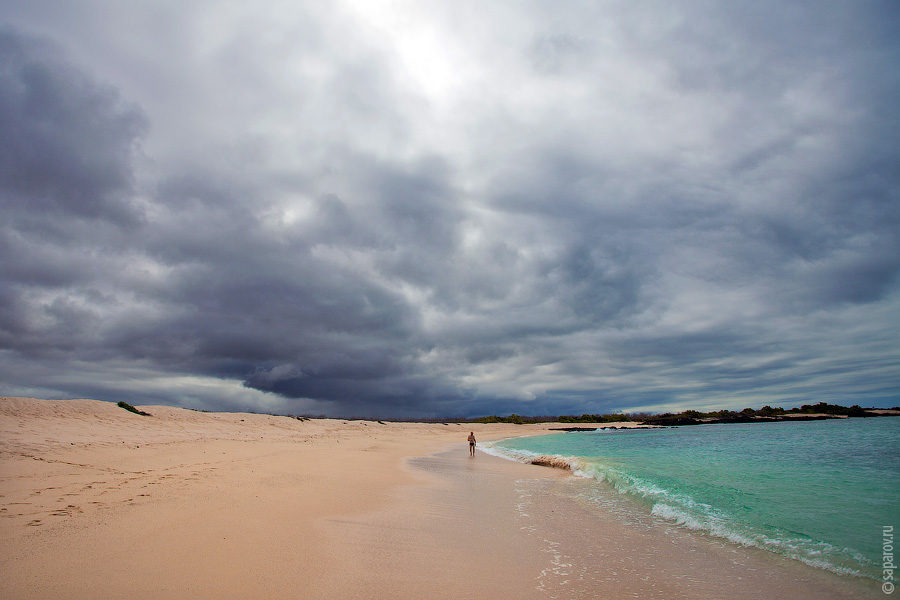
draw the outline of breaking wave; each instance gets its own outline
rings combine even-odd
[[[504,441],[486,443],[480,449],[489,454],[518,462],[562,469],[582,477],[587,477],[606,484],[619,493],[632,499],[657,518],[684,528],[721,538],[738,545],[757,548],[777,553],[802,562],[808,565],[843,575],[873,577],[874,563],[852,548],[843,548],[815,538],[773,526],[760,527],[741,520],[722,506],[729,506],[728,498],[719,506],[700,501],[693,495],[671,480],[642,477],[629,470],[626,464],[605,462],[601,459],[533,452],[528,450],[503,446]]]

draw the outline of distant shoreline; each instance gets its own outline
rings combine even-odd
[[[578,430],[583,425],[598,425],[589,429],[652,426],[674,426],[708,424],[819,420],[835,418],[860,418],[894,416],[900,416],[900,407],[886,408],[863,408],[857,405],[848,407],[821,402],[814,405],[805,405],[789,409],[767,406],[758,409],[746,408],[740,411],[720,410],[706,413],[694,410],[687,410],[682,412],[657,414],[636,412],[626,413],[594,414],[550,416],[522,416],[514,414],[504,417],[495,415],[465,420],[444,420],[448,422],[534,424],[561,423],[564,430]]]
[[[838,419],[900,416],[900,411],[895,411],[888,409],[877,409],[878,413],[868,414],[864,417],[858,416],[819,414],[792,414],[769,417],[749,417],[729,419],[717,418],[707,418],[697,419],[681,417],[677,417],[670,419],[650,419],[636,424],[630,423],[626,427],[624,423],[610,425],[597,423],[598,426],[549,427],[549,431],[561,431],[570,432],[603,430],[638,429],[652,429],[669,427],[716,424],[757,423],[772,422],[812,421]]]
[[[863,414],[798,413],[791,413],[764,415],[746,415],[738,412],[735,416],[713,417],[694,417],[682,415],[664,415],[642,421],[642,425],[673,426],[683,426],[692,425],[779,422],[804,421],[856,418],[872,418],[879,417],[900,416],[900,410],[888,409],[863,409]]]

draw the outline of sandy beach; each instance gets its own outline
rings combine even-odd
[[[513,463],[480,452],[470,459],[465,437],[473,430],[479,441],[543,433],[557,425],[383,423],[231,413],[206,413],[161,406],[139,407],[152,416],[139,416],[110,403],[88,400],[55,401],[0,397],[0,597],[5,599],[72,598],[707,598],[868,598],[863,586],[764,552],[734,547],[687,532],[646,530],[591,512],[567,498],[566,490],[581,483],[563,470]]]

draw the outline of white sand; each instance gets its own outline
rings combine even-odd
[[[205,413],[167,407],[139,407],[153,416],[141,417],[109,403],[87,400],[55,401],[0,397],[0,543],[4,549],[0,563],[0,598],[264,598],[337,597],[345,577],[334,569],[340,558],[326,538],[329,521],[381,509],[396,486],[417,481],[403,466],[403,457],[422,455],[453,441],[467,454],[466,436],[473,429],[480,440],[543,431],[545,426],[404,424],[332,420],[303,421],[266,415]]]
[[[608,516],[590,514],[552,491],[578,482],[564,471],[509,462],[480,453],[470,460],[465,438],[472,429],[480,441],[543,432],[560,425],[401,424],[332,420],[305,421],[264,415],[205,413],[166,407],[139,407],[153,415],[145,418],[108,403],[86,400],[56,401],[0,397],[0,599],[15,599],[392,598],[492,598],[825,598],[866,597],[859,587],[792,561],[724,545],[720,541],[682,532],[638,531]]]

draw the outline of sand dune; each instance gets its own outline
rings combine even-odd
[[[337,560],[325,532],[328,521],[377,510],[396,486],[418,481],[402,466],[404,457],[423,455],[451,443],[467,454],[466,435],[473,429],[480,440],[546,430],[545,426],[405,424],[319,419],[303,421],[287,417],[238,413],[206,413],[161,406],[141,406],[151,417],[136,415],[110,403],[87,400],[50,401],[21,398],[0,398],[0,537],[4,550],[0,565],[0,589],[2,598],[276,598],[337,597],[343,577],[328,566]]]

